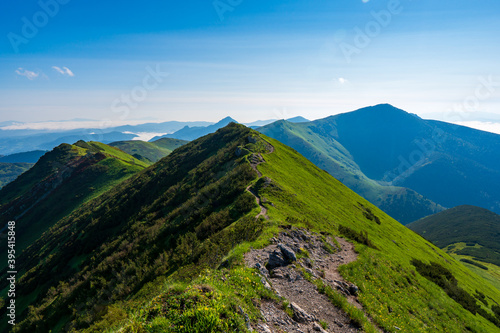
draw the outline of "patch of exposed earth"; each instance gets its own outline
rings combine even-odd
[[[263,333],[275,333],[288,332],[292,333],[325,332],[361,332],[360,328],[355,326],[347,314],[333,305],[325,295],[319,293],[315,285],[304,278],[303,270],[312,275],[314,279],[319,279],[345,295],[350,303],[361,309],[362,305],[358,303],[357,297],[358,287],[344,280],[338,271],[338,267],[356,260],[357,255],[352,244],[343,239],[312,233],[302,229],[294,228],[281,233],[272,239],[272,244],[263,249],[254,249],[245,254],[245,261],[247,266],[257,268],[263,276],[262,282],[267,288],[271,288],[290,306],[288,311],[292,316],[288,315],[282,304],[271,301],[263,301],[261,305],[262,320],[257,323],[253,329]],[[327,327],[325,330],[322,325]]]

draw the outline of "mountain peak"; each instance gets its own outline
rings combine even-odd
[[[232,122],[237,123],[238,123],[238,122],[229,116],[228,116],[224,118],[215,124],[216,125],[226,124],[226,125]]]

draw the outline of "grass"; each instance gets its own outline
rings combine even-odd
[[[186,141],[168,138],[163,138],[152,142],[148,142],[136,140],[112,142],[109,146],[115,147],[141,160],[141,161],[150,165],[171,153],[175,149],[187,143]]]

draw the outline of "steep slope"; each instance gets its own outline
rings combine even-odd
[[[459,206],[419,220],[406,226],[418,233],[428,240],[432,242],[437,246],[463,260],[470,265],[474,265],[479,268],[478,272],[485,271],[481,273],[491,273],[492,279],[500,287],[500,216],[492,212],[482,208],[471,206]],[[494,264],[489,266],[487,263]]]
[[[19,175],[23,173],[34,165],[31,163],[10,163],[0,162],[0,189],[6,185],[16,179]]]
[[[73,145],[63,144],[43,156],[35,166],[0,191],[0,224],[4,233],[8,221],[16,220],[17,251],[21,251],[38,238],[57,221],[71,212],[85,202],[97,196],[137,172],[145,168],[146,164],[115,148],[96,142],[87,143],[80,141]],[[0,245],[2,249],[6,248],[6,238],[0,238]],[[0,268],[4,268],[7,262],[1,262]]]
[[[177,148],[187,143],[187,141],[168,138],[163,138],[152,142],[148,142],[136,140],[112,142],[109,145],[117,148],[133,156],[138,159],[150,164],[156,162],[170,153]]]
[[[232,122],[237,122],[230,117],[226,117],[215,124],[204,127],[197,126],[193,127],[186,126],[183,128],[171,134],[168,134],[164,136],[159,137],[155,137],[149,141],[152,142],[162,138],[171,138],[190,141],[211,133],[213,133],[217,130],[227,125]]]
[[[294,272],[315,285],[334,304],[351,316],[354,331],[376,332],[366,315],[381,329],[388,332],[403,330],[409,332],[498,332],[498,321],[492,311],[500,300],[500,292],[452,258],[388,216],[292,149],[240,125],[231,124],[217,132],[186,144],[158,162],[81,207],[70,216],[62,219],[21,255],[18,261],[20,276],[17,297],[19,320],[13,331],[20,332],[72,331],[93,332],[246,332],[252,327],[260,332],[261,308],[270,305],[284,310],[283,321],[293,321],[286,313],[291,308],[297,321],[298,307],[279,297],[256,270],[244,267],[243,255],[252,249],[265,249],[277,240],[296,234],[305,242],[310,235],[330,254],[337,250],[328,240],[339,235],[355,243],[357,257],[339,268],[342,278],[356,285],[357,300],[362,304],[363,312],[334,289],[323,284],[325,280],[297,268]],[[300,253],[307,258],[307,244],[314,259],[321,249],[306,243]],[[337,246],[348,246],[344,239]],[[4,274],[0,282],[5,291]],[[437,281],[428,271],[436,273]]]
[[[271,137],[295,149],[319,167],[325,170],[338,179],[351,189],[379,207],[397,220],[404,224],[408,223],[443,210],[443,208],[413,190],[395,186],[384,186],[374,180],[369,178],[362,172],[349,151],[336,140],[336,130],[334,126],[327,122],[316,121],[303,124],[293,124],[286,121],[279,121],[258,129],[262,133]]]

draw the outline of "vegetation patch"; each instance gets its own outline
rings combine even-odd
[[[500,327],[500,317],[496,317],[487,312],[477,304],[476,299],[462,288],[458,286],[458,282],[451,272],[438,263],[433,262],[426,264],[420,260],[414,259],[412,263],[420,274],[424,277],[438,285],[450,297],[458,303],[465,309],[474,314],[478,313],[499,327]]]
[[[461,260],[460,258],[460,261],[473,265],[480,268],[484,270],[488,270],[488,267],[477,262],[469,259],[462,258]]]
[[[368,233],[365,231],[358,232],[348,227],[343,225],[339,225],[338,229],[340,234],[344,236],[361,244],[363,244],[370,247],[374,249],[378,249],[377,248],[370,240],[368,236]]]

